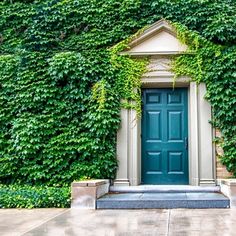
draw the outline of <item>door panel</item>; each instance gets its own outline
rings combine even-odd
[[[143,90],[143,105],[142,128],[142,183],[147,184],[188,184],[188,154],[186,142],[188,135],[188,121],[187,98],[187,89],[180,88],[182,89],[147,89]]]
[[[168,136],[168,141],[175,140],[182,140],[183,136],[182,138],[182,112],[178,111],[167,111],[168,113],[167,123],[168,127],[167,126]]]
[[[147,121],[149,125],[147,128],[147,136],[148,140],[160,140],[162,139],[161,130],[161,113],[158,111],[148,111],[146,115],[147,115]]]
[[[178,173],[176,172],[183,174],[184,170],[183,169],[183,153],[181,152],[168,152],[168,171],[169,175],[171,173],[175,173],[173,172]]]
[[[148,171],[151,172],[162,172],[161,166],[162,166],[161,160],[162,161],[161,157],[161,153],[159,152],[149,152],[147,153],[148,165]]]

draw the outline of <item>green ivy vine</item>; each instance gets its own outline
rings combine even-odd
[[[236,100],[236,65],[235,60],[236,22],[235,17],[236,5],[234,0],[216,1],[188,0],[184,1],[162,0],[118,0],[2,0],[0,4],[0,169],[0,184],[13,183],[58,186],[69,185],[73,180],[83,178],[115,178],[118,165],[116,155],[116,134],[120,124],[120,107],[135,109],[139,117],[141,113],[141,75],[146,72],[147,58],[137,59],[119,53],[127,49],[130,41],[140,29],[162,18],[179,23],[176,27],[180,37],[193,53],[181,55],[174,61],[173,67],[177,76],[184,74],[191,76],[196,82],[205,82],[207,86],[207,98],[212,105],[214,116],[212,122],[214,126],[219,128],[223,135],[221,140],[224,151],[223,163],[236,175],[235,133],[236,129]]]
[[[236,176],[236,72],[236,48],[234,47],[227,48],[221,45],[217,45],[202,37],[198,34],[196,32],[190,31],[186,27],[176,23],[172,25],[176,28],[178,38],[185,44],[188,45],[188,49],[187,53],[179,56],[174,59],[172,64],[172,68],[175,74],[175,80],[180,76],[186,75],[190,77],[198,83],[205,82],[207,89],[207,93],[205,97],[210,103],[212,107],[213,117],[211,122],[214,127],[220,130],[222,134],[221,138],[217,137],[215,141],[219,143],[225,152],[220,158],[223,164],[226,165],[227,169]]]
[[[111,48],[111,63],[116,71],[117,69],[117,74],[116,89],[120,96],[122,100],[121,104],[123,108],[129,109],[133,109],[136,111],[137,117],[140,117],[142,112],[141,107],[142,102],[141,97],[141,78],[143,74],[147,71],[148,58],[133,58],[129,55],[124,52],[129,49],[129,44],[132,40],[140,35],[144,31],[146,27],[145,27],[140,30],[134,35],[119,43]]]

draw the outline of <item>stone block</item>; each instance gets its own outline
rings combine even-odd
[[[71,208],[88,209],[96,209],[96,199],[108,193],[109,189],[109,180],[84,180],[86,181],[81,181],[73,182],[71,186],[71,195],[72,199],[71,204]]]
[[[190,192],[188,193],[131,193],[109,194],[97,200],[97,208],[100,209],[159,209],[188,208],[228,208],[230,203],[229,204],[229,199],[222,194],[218,193],[210,192],[212,193],[206,192]]]
[[[230,199],[230,202],[231,208],[236,208],[236,179],[223,179],[225,180],[221,180],[220,187],[221,185],[221,192]]]

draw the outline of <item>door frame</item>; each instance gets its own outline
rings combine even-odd
[[[198,149],[198,129],[196,129],[198,120],[197,109],[195,109],[197,106],[197,101],[196,97],[197,93],[197,83],[189,83],[177,84],[176,87],[183,88],[187,88],[188,94],[188,116],[189,120],[188,125],[189,145],[188,154],[188,161],[189,185],[199,185],[199,172]],[[129,179],[131,185],[137,185],[141,184],[141,179],[142,169],[141,162],[142,164],[141,147],[142,143],[141,136],[141,118],[137,119],[135,110],[130,110],[130,121],[134,126],[130,129],[130,133],[129,166],[133,170],[130,172]],[[142,88],[172,88],[173,84],[172,79],[170,83],[165,82],[158,85],[153,84],[152,86],[145,84],[143,84]]]
[[[208,102],[204,98],[206,91],[206,87],[204,83],[197,84],[196,82],[192,82],[189,78],[183,77],[177,80],[175,84],[176,87],[188,88],[188,114],[189,120],[188,124],[189,142],[188,156],[189,158],[189,185],[214,186],[216,183],[215,151],[212,141],[214,137],[214,131],[208,121],[211,119],[211,108]],[[136,111],[134,110],[121,109],[121,128],[118,132],[117,137],[117,155],[119,166],[114,184],[117,186],[127,186],[131,185],[135,186],[141,184],[141,119],[137,118]],[[173,76],[170,76],[162,78],[142,77],[142,88],[171,88],[173,85]]]

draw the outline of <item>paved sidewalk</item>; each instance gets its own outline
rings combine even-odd
[[[40,209],[30,210],[2,209],[0,212],[0,236],[14,236],[18,235],[35,236],[124,236],[137,236],[141,235],[150,236],[166,235],[177,236],[193,235],[206,236],[225,236],[236,235],[236,209],[206,209],[202,210],[196,209],[195,210],[189,209],[157,210],[96,210],[56,209]]]

